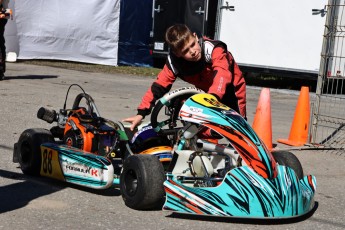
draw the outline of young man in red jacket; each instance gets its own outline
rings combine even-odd
[[[137,115],[124,119],[123,121],[132,123],[130,129],[132,130],[139,125],[145,116],[150,114],[151,110],[154,106],[156,101],[171,89],[173,83],[178,77],[183,80],[194,85],[202,90],[215,96],[224,104],[237,111],[246,119],[246,84],[243,75],[230,52],[228,52],[226,44],[220,41],[210,40],[206,38],[200,40],[196,34],[191,32],[189,28],[185,25],[178,24],[168,28],[166,32],[165,38],[170,48],[170,52],[167,58],[167,62],[158,76],[151,86],[144,95],[138,109]]]

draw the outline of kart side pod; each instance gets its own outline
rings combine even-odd
[[[97,189],[104,189],[108,188],[113,184],[114,178],[114,168],[111,162],[107,158],[88,153],[76,148],[70,147],[63,145],[58,145],[50,143],[41,144],[41,160],[42,158],[40,175],[57,179],[86,187]]]
[[[89,153],[82,150],[64,145],[56,144],[50,132],[44,129],[28,129],[23,132],[20,137],[18,142],[14,145],[13,161],[19,163],[24,174],[48,177],[95,189],[104,189],[108,188],[113,184],[114,178],[114,168],[112,164],[107,158]]]

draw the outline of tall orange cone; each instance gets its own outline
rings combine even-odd
[[[284,144],[292,146],[301,146],[307,143],[309,126],[310,112],[309,92],[309,88],[305,86],[304,85],[301,89],[296,108],[292,125],[290,131],[289,138],[287,139],[278,139],[277,141]]]
[[[273,147],[272,142],[272,128],[271,113],[270,92],[269,88],[263,88],[261,92],[260,96],[256,110],[256,112],[252,126],[254,130],[264,143],[269,150],[272,150]]]

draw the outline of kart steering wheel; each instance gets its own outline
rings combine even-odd
[[[178,118],[178,114],[184,100],[188,99],[191,96],[195,94],[204,93],[203,91],[195,87],[184,87],[172,91],[166,94],[159,100],[157,102],[151,113],[151,125],[154,130],[159,134],[168,135],[175,134],[177,130],[174,126],[173,128],[172,125]],[[161,110],[165,105],[171,113],[169,113],[170,117],[166,120],[162,121],[158,121],[158,115]],[[167,125],[169,125],[168,129],[164,129],[162,128]]]

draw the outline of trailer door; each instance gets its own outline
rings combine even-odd
[[[208,6],[209,0],[154,0],[152,18],[153,16],[153,23],[151,36],[152,38],[153,57],[165,57],[168,52],[168,47],[165,43],[165,38],[164,38],[166,29],[170,26],[178,23],[185,24],[194,32],[196,32],[199,36],[203,35],[207,33],[207,20]]]
[[[227,43],[229,49],[234,55],[238,63],[243,66],[260,67],[266,69],[275,69],[317,74],[320,63],[320,58],[325,20],[325,13],[323,10],[328,1],[326,0],[263,0],[233,0],[229,2],[235,7],[235,11],[231,12],[223,9],[220,32],[220,39]]]

